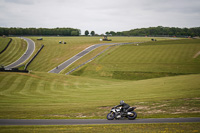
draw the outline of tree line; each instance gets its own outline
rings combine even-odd
[[[87,29],[85,32],[86,37],[87,36],[89,35],[89,31]],[[90,35],[93,36],[95,35],[95,31],[91,31]]]
[[[16,36],[25,35],[45,35],[56,36],[54,35],[59,36],[57,35],[64,36],[78,36],[82,33],[81,32],[79,29],[69,28],[18,28],[12,27],[10,28],[0,27],[0,36],[4,35],[8,36],[11,35],[18,35]]]
[[[119,36],[189,36],[193,37],[196,36],[200,36],[200,27],[188,28],[169,27],[166,27],[158,26],[156,27],[142,28],[130,30],[131,31],[114,32],[115,31],[106,32],[106,35]]]

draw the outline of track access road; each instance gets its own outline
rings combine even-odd
[[[89,47],[85,49],[76,55],[69,59],[64,62],[58,66],[49,71],[49,73],[59,73],[64,69],[69,66],[76,61],[88,53],[97,48],[102,46],[109,45],[123,45],[128,44],[141,43],[139,42],[132,42],[130,43],[110,43],[96,44]]]
[[[115,120],[97,119],[0,119],[0,125],[80,125],[97,124],[129,124],[146,123],[174,123],[191,122],[200,122],[200,118],[199,117],[197,118],[164,118],[146,119],[141,119],[129,120],[125,119],[121,120]]]
[[[97,48],[101,46],[108,45],[112,45],[117,43],[105,43],[103,44],[96,44],[89,47],[85,49],[79,53],[67,60],[58,66],[49,71],[49,73],[59,73],[64,69],[69,66],[76,61],[88,53]]]
[[[25,53],[16,61],[6,66],[5,67],[6,70],[9,70],[18,66],[23,63],[28,59],[29,59],[29,58],[33,53],[35,49],[35,44],[33,40],[32,42],[32,40],[27,38],[21,37],[21,39],[24,39],[27,43],[27,49]]]

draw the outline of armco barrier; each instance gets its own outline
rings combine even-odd
[[[43,44],[41,47],[33,57],[30,61],[26,64],[24,69],[27,70],[27,68],[30,64],[35,58],[37,56],[44,46]]]
[[[1,52],[0,50],[0,54],[4,52],[8,47],[12,41],[12,38],[10,38],[10,40],[6,46]]]
[[[13,68],[10,70],[5,70],[5,68],[0,68],[0,72],[19,72],[28,73],[30,71],[26,70],[18,70],[18,68]]]

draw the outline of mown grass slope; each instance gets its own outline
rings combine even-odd
[[[0,65],[6,66],[16,61],[17,60],[23,55],[27,48],[27,43],[22,39],[15,37],[11,38],[13,39],[8,48],[1,54],[0,55]]]
[[[109,50],[96,59],[92,62],[73,73],[75,75],[89,76],[98,77],[105,77],[121,79],[127,79],[132,80],[144,79],[158,77],[178,75],[183,74],[200,73],[200,56],[194,58],[194,55],[200,51],[200,40],[186,39],[188,40],[180,40],[153,42],[149,42],[137,45],[125,45],[113,48]]]
[[[9,38],[4,38],[0,37],[0,52],[5,48],[10,40]]]
[[[48,132],[49,133],[71,132],[82,133],[108,133],[116,133],[120,132],[133,133],[131,132],[137,133],[146,132],[144,133],[161,132],[168,133],[181,132],[194,133],[199,132],[200,128],[200,123],[155,123],[151,124],[119,124],[99,125],[67,125],[47,126],[1,126],[0,129],[1,129],[0,132],[5,133],[10,132],[21,133],[26,132],[24,133],[30,132],[28,133],[33,133],[37,132],[44,133]]]
[[[108,42],[103,42],[98,39],[103,38],[101,37],[43,37],[43,41],[38,41],[37,38],[39,37],[29,37],[36,43],[36,47],[40,47],[43,43],[44,47],[40,53],[34,60],[27,69],[37,71],[47,72],[54,68],[65,61],[77,54],[86,48],[92,45],[102,43],[111,43],[130,42],[138,42],[151,41],[151,38],[146,37],[109,37],[114,41]],[[82,59],[85,60],[92,58],[94,56],[92,55]],[[102,48],[99,48],[99,50],[94,51],[94,55],[98,53]],[[160,40],[165,40],[168,38],[157,38],[158,42]],[[68,44],[59,44],[59,41],[65,42]],[[76,66],[80,63],[74,64],[71,68]],[[79,62],[81,63],[84,61]],[[67,71],[70,69],[66,70]]]
[[[200,76],[199,74],[170,77],[154,79],[134,81],[106,80],[96,79],[84,77],[70,76],[57,74],[41,73],[38,72],[29,74],[17,73],[6,73],[0,72],[0,118],[5,119],[13,119],[18,118],[27,119],[40,118],[38,119],[57,118],[61,119],[70,118],[105,118],[111,107],[117,105],[120,100],[122,99],[132,106],[138,106],[137,112],[139,118],[162,117],[192,117],[199,116],[199,112],[200,82],[199,83]]]
[[[36,49],[45,44],[44,48],[39,55],[33,62],[28,69],[33,71],[27,74],[23,73],[10,73],[0,72],[0,118],[5,119],[13,119],[17,118],[26,119],[45,119],[54,118],[58,119],[77,118],[105,118],[111,107],[118,104],[120,100],[125,100],[129,105],[137,107],[138,118],[142,118],[179,117],[199,117],[200,91],[200,76],[199,71],[200,57],[193,58],[195,54],[199,51],[200,46],[199,40],[181,40],[150,42],[137,45],[127,45],[114,47],[103,54],[91,62],[81,68],[73,74],[78,76],[46,73],[51,69],[59,64],[63,61],[89,46],[99,42],[97,37],[44,37],[44,41],[36,41],[37,37],[31,37],[36,43]],[[118,37],[116,38],[110,38],[118,42],[139,42],[151,38]],[[78,63],[88,59],[102,50],[99,49],[89,54]],[[2,56],[4,62],[8,62],[4,56],[10,57],[13,53]],[[60,40],[68,42],[66,44],[58,44]],[[13,51],[18,48],[13,48],[9,51]],[[20,38],[13,38],[17,41]]]

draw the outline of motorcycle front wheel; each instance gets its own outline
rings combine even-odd
[[[109,114],[108,112],[107,119],[109,120],[113,120],[115,117],[115,113],[111,112]]]
[[[128,115],[128,119],[131,120],[132,120],[136,119],[137,115],[137,113],[133,111],[130,113],[133,113],[133,115]]]

